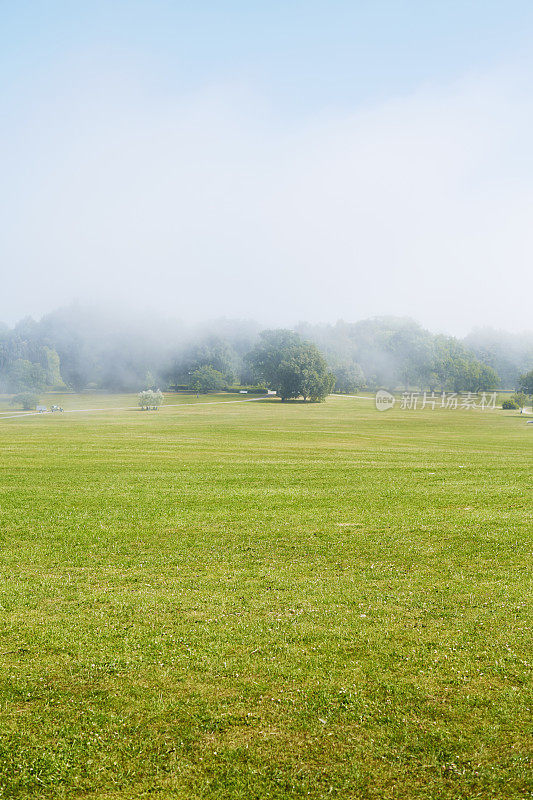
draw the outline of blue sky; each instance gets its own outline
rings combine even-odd
[[[27,313],[38,315],[73,298],[95,302],[123,302],[178,316],[255,316],[267,322],[288,324],[302,318],[332,320],[384,313],[411,314],[434,328],[462,332],[473,325],[492,324],[518,329],[531,326],[523,289],[531,286],[532,67],[533,2],[336,1],[324,2],[139,2],[32,2],[0,3],[0,83],[2,94],[2,221],[0,318],[10,322]],[[516,286],[503,286],[502,275],[512,269]]]
[[[533,30],[533,6],[531,2],[480,0],[402,0],[375,0],[284,2],[188,2],[151,0],[35,2],[2,3],[1,49],[2,81],[6,89],[23,86],[28,93],[49,81],[59,81],[58,72],[70,67],[72,83],[83,71],[86,60],[129,63],[134,73],[141,70],[154,88],[171,93],[190,93],[212,83],[245,83],[254,87],[285,113],[312,113],[331,106],[347,108],[410,92],[422,84],[447,82],[469,71],[478,71],[529,54]]]

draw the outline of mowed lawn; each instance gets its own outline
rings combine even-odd
[[[376,411],[370,401],[333,396],[325,404],[281,403],[276,400],[223,403],[236,397],[187,398],[169,397],[160,412],[98,411],[0,419],[1,640],[0,798],[186,799],[385,798],[518,798],[531,796],[531,583],[533,427],[513,411]],[[71,397],[62,400],[66,409],[135,406],[135,397]]]

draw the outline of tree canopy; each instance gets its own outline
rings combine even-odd
[[[265,382],[268,387],[275,390],[282,400],[300,397],[316,401],[322,400],[332,391],[335,380],[334,376],[329,372],[327,362],[314,344],[302,341],[298,335],[288,330],[264,331],[260,337],[260,341],[250,353],[249,359],[256,376]]]
[[[221,390],[227,385],[250,384],[259,378],[273,388],[279,385],[288,399],[297,389],[302,397],[320,396],[326,388],[324,372],[335,376],[335,390],[346,393],[375,388],[468,391],[491,391],[499,387],[517,389],[520,374],[527,376],[533,365],[533,336],[508,334],[492,331],[476,331],[464,340],[430,332],[410,319],[387,317],[323,325],[299,324],[295,330],[272,330],[262,336],[256,322],[223,320],[190,326],[144,314],[133,318],[74,305],[54,311],[37,322],[27,317],[12,328],[0,325],[0,392],[14,394],[27,391],[38,392],[62,388],[136,392],[142,388],[193,388],[191,375],[199,391]],[[303,347],[312,343],[328,365],[313,361],[317,354]]]
[[[163,403],[164,397],[161,391],[148,389],[140,392],[138,396],[138,402],[141,409],[158,409],[161,404]]]
[[[216,391],[222,391],[228,387],[228,382],[223,374],[219,371],[215,369],[210,365],[203,365],[190,374],[190,385],[192,389],[201,393],[206,393]]]
[[[518,385],[519,389],[529,396],[533,396],[533,369],[528,372],[523,374],[519,376]]]

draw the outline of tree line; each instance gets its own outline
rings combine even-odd
[[[0,393],[14,393],[54,389],[128,391],[167,389],[187,389],[199,392],[220,390],[241,386],[269,386],[285,399],[296,397],[319,399],[332,390],[346,393],[383,386],[398,389],[409,388],[479,392],[503,388],[518,389],[520,376],[533,367],[533,335],[515,336],[490,330],[475,331],[464,339],[432,333],[410,319],[383,317],[352,323],[340,321],[332,325],[299,324],[294,330],[262,330],[256,322],[221,320],[208,324],[187,327],[179,322],[146,316],[133,318],[72,305],[55,311],[38,321],[27,317],[12,328],[0,325]]]

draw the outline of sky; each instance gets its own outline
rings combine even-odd
[[[38,316],[73,301],[195,321],[225,316],[278,325],[391,315],[413,317],[432,330],[463,335],[475,326],[489,326],[516,331],[533,328],[533,4],[528,0],[335,0],[279,1],[81,0],[0,0],[0,320],[10,324],[27,315]]]

